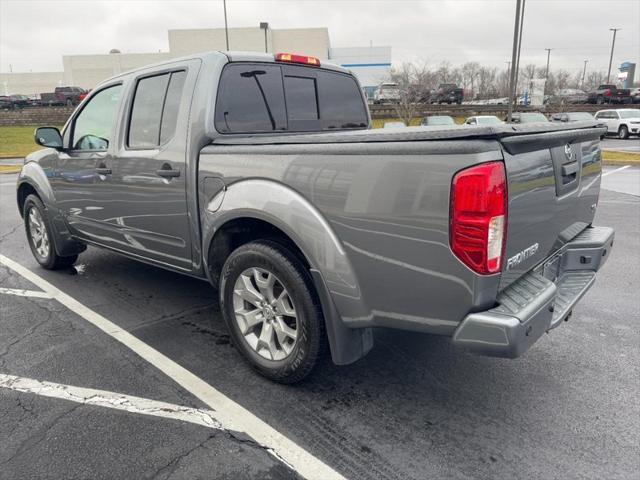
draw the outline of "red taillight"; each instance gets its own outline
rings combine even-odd
[[[507,224],[507,191],[504,164],[500,162],[488,162],[460,171],[453,177],[450,202],[450,246],[455,255],[466,265],[478,274],[492,274],[500,271],[502,263]]]
[[[604,96],[607,96],[608,97],[612,95],[612,94],[611,90],[607,89],[606,91],[605,89]]]
[[[315,57],[300,55],[285,53],[275,53],[275,60],[280,62],[295,63],[308,65],[313,66],[320,66],[320,60]]]

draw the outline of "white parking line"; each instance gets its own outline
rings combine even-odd
[[[0,294],[8,294],[18,296],[30,297],[41,298],[45,298],[49,299],[53,297],[48,293],[40,291],[17,289],[8,288],[0,287]]]
[[[307,479],[345,479],[340,474],[246,409],[229,398],[197,376],[177,363],[62,291],[31,271],[0,253],[0,262],[43,290],[67,308],[126,346],[202,401],[216,412],[216,417],[224,429],[243,432],[268,449],[272,454],[285,462]]]
[[[87,405],[98,406],[135,413],[183,421],[215,429],[222,429],[220,422],[217,420],[213,411],[186,407],[149,399],[112,392],[60,384],[4,374],[0,374],[0,387],[19,392],[66,400]]]
[[[628,168],[630,168],[631,165],[625,165],[627,166],[620,167],[613,170],[610,170],[602,174],[602,178],[603,178],[613,173],[619,172]]]

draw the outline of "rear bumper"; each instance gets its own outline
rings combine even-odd
[[[466,316],[453,335],[454,344],[484,355],[513,358],[520,356],[527,350],[546,332],[556,327],[569,317],[575,305],[595,281],[596,273],[608,259],[614,241],[614,230],[607,227],[589,227],[564,246],[560,252],[516,281],[499,294],[497,301],[499,305],[491,310],[473,313]]]

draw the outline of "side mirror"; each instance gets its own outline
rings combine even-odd
[[[63,142],[61,134],[57,127],[39,127],[35,130],[34,139],[35,143],[42,146],[57,149],[63,149]]]

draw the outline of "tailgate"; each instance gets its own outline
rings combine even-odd
[[[586,128],[506,137],[500,140],[503,147],[509,195],[507,233],[501,290],[563,247],[593,221],[599,195],[601,168],[600,136],[603,129]]]

